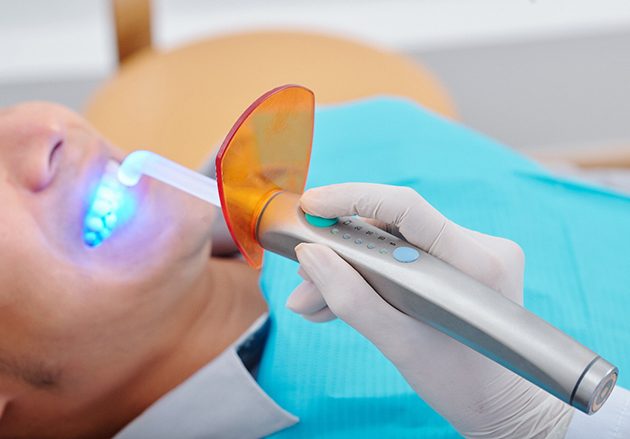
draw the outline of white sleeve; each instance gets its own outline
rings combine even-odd
[[[584,439],[588,438],[609,439],[625,439],[630,438],[630,391],[621,387],[617,386],[610,395],[608,400],[599,411],[590,416],[576,410],[573,415],[572,419],[567,430],[566,439]]]

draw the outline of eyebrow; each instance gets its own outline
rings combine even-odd
[[[0,372],[18,379],[38,389],[49,389],[57,386],[61,376],[61,370],[48,367],[41,362],[7,356],[0,352]]]

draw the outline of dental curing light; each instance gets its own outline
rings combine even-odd
[[[123,162],[118,174],[121,182],[134,185],[144,173],[217,205],[217,190],[225,218],[233,238],[247,261],[254,267],[261,267],[263,248],[297,261],[294,249],[301,242],[312,242],[327,245],[353,266],[382,297],[397,309],[439,330],[516,373],[565,402],[588,414],[594,413],[604,404],[616,382],[618,371],[615,366],[532,313],[467,275],[409,243],[355,217],[323,218],[307,215],[299,208],[299,199],[304,187],[310,159],[314,113],[314,96],[310,90],[297,86],[283,86],[268,92],[252,104],[238,120],[221,147],[216,160],[217,182],[148,152],[134,152]]]

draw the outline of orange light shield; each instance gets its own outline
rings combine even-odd
[[[281,190],[300,194],[304,191],[310,159],[313,134],[314,114],[314,94],[302,86],[286,85],[269,91],[259,98],[242,114],[228,134],[219,151],[216,160],[217,179],[223,214],[233,238],[244,257],[254,268],[261,268],[263,251],[255,236],[257,221],[262,209],[273,195]]]

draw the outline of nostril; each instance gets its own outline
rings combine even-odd
[[[29,152],[30,156],[27,161],[28,165],[25,169],[25,173],[30,186],[35,191],[40,191],[46,188],[51,184],[58,172],[62,148],[64,144],[64,139],[60,135],[55,138],[41,143],[44,148],[35,148]]]
[[[34,103],[22,104],[12,109],[8,115],[0,117],[0,153],[2,162],[8,164],[8,175],[14,183],[35,192],[45,189],[60,174],[67,145],[67,129],[73,119],[57,107]]]
[[[56,162],[57,161],[57,157],[61,148],[63,145],[63,140],[58,140],[54,145],[51,150],[49,154],[49,167],[52,168]]]

